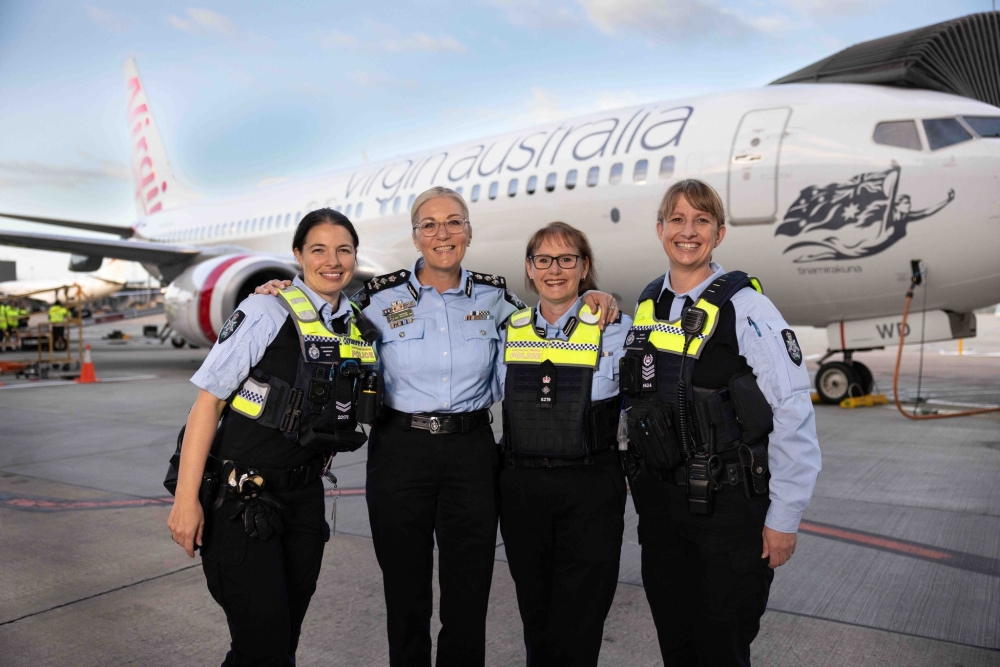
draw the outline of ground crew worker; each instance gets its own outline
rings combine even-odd
[[[498,380],[504,391],[504,459],[500,478],[501,512],[500,525],[523,624],[528,666],[597,666],[604,624],[617,588],[627,490],[617,451],[616,430],[620,409],[618,397],[618,368],[631,319],[623,315],[601,332],[597,317],[577,296],[597,287],[594,257],[586,235],[566,223],[554,222],[536,232],[528,242],[525,262],[527,283],[540,297],[538,306],[513,313],[504,332],[503,352],[498,361]]]
[[[173,539],[192,557],[199,545],[209,592],[225,611],[232,640],[224,665],[294,666],[301,625],[315,588],[328,531],[322,478],[334,453],[357,450],[366,439],[356,428],[359,421],[372,421],[375,408],[360,387],[377,389],[376,356],[372,343],[375,333],[342,291],[355,273],[358,236],[349,219],[327,208],[303,216],[293,237],[293,252],[303,271],[279,297],[249,296],[222,326],[215,346],[191,381],[201,390],[188,418],[181,451],[175,501],[168,522]],[[203,473],[218,477],[217,489],[203,482]]]
[[[381,332],[379,354],[385,377],[385,409],[372,431],[368,452],[366,495],[375,551],[383,573],[390,666],[431,665],[432,559],[436,539],[439,554],[440,618],[436,663],[442,665],[484,666],[486,617],[495,553],[498,510],[497,488],[498,453],[487,412],[495,398],[493,377],[500,325],[524,304],[507,289],[504,277],[464,269],[461,264],[472,235],[467,204],[456,191],[436,186],[417,196],[411,209],[412,239],[421,255],[410,268],[373,278],[352,299]],[[614,316],[610,296],[588,296]],[[274,290],[265,284],[258,291]]]
[[[708,184],[688,179],[670,186],[661,203],[655,229],[669,259],[669,271],[649,284],[640,296],[621,372],[626,409],[630,459],[634,502],[639,515],[642,575],[665,665],[750,665],[750,644],[758,632],[775,569],[794,553],[799,519],[809,502],[821,463],[807,372],[796,336],[754,280],[739,272],[727,273],[710,258],[726,235],[722,200]]]
[[[65,349],[65,324],[66,320],[69,315],[69,311],[61,303],[58,298],[48,310],[48,321],[50,326],[53,339],[53,348],[59,350]]]
[[[10,306],[5,302],[0,302],[0,351],[6,351],[10,346],[12,350],[10,343],[10,335],[8,325],[8,314]]]

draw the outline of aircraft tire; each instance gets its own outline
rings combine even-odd
[[[178,336],[173,336],[170,340],[173,347],[179,349],[183,348],[186,344],[186,341],[182,338]]]
[[[860,386],[864,395],[868,395],[871,394],[874,388],[874,378],[872,373],[868,367],[860,362],[854,361],[852,365],[860,380]]]
[[[861,395],[862,383],[861,378],[852,365],[842,362],[830,362],[822,365],[816,375],[815,384],[816,389],[822,403],[827,404],[839,404],[844,398]]]

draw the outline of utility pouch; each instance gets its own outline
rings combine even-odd
[[[687,491],[688,507],[690,514],[706,515],[711,514],[713,509],[713,481],[709,456],[697,455],[688,460],[688,486]]]
[[[756,443],[773,431],[773,412],[765,397],[757,384],[756,379],[752,371],[747,371],[731,378],[728,383],[730,397],[734,405],[742,437],[743,443]]]
[[[639,357],[626,355],[619,360],[619,385],[620,393],[625,396],[639,396],[642,390],[641,375],[641,360]]]
[[[752,445],[741,445],[739,449],[740,462],[743,468],[743,488],[745,497],[750,500],[766,497],[769,495],[769,483],[770,475],[769,471],[767,447],[765,442]]]
[[[367,436],[363,433],[355,430],[339,429],[333,424],[328,425],[321,423],[317,423],[302,430],[299,439],[299,444],[304,447],[317,449],[327,455],[356,451],[367,442]]]
[[[665,473],[675,467],[681,460],[681,452],[678,440],[675,434],[671,412],[669,406],[659,401],[650,401],[626,400],[629,443],[629,449],[634,452],[641,468],[656,473]]]
[[[207,517],[218,493],[220,481],[218,473],[206,469],[203,475],[198,494],[199,501]],[[178,480],[181,448],[186,428],[186,424],[178,434],[175,453],[170,457],[168,469],[163,484],[166,490],[174,497]]]

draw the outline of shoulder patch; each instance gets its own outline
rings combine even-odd
[[[483,284],[505,289],[506,287],[505,277],[492,274],[486,274],[470,271],[470,276],[475,283]]]
[[[786,348],[790,360],[797,366],[801,366],[803,358],[802,352],[794,332],[790,329],[782,329],[781,336]]]
[[[407,270],[400,270],[391,273],[376,277],[366,283],[364,288],[369,296],[385,289],[392,287],[399,286],[407,282],[411,273]]]
[[[245,314],[242,310],[238,310],[234,311],[224,324],[220,331],[218,342],[221,343],[225,342],[239,327],[246,318]]]
[[[519,309],[523,309],[528,306],[522,301],[512,292],[506,288],[504,290],[504,299]]]

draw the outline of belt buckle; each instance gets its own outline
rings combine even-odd
[[[441,429],[441,423],[440,419],[436,416],[431,416],[428,421],[430,433],[434,434],[438,434]]]

